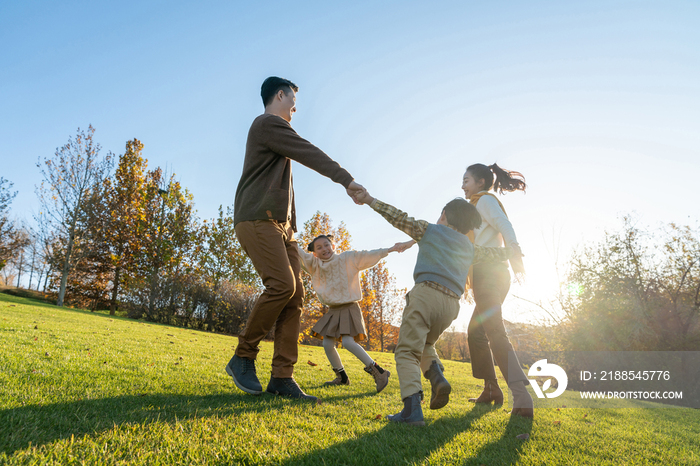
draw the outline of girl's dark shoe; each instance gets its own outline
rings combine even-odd
[[[443,374],[443,367],[434,360],[431,364],[430,369],[423,374],[431,382],[431,394],[430,409],[439,409],[445,406],[449,401],[449,395],[451,392],[451,386],[445,378]]]
[[[482,392],[478,398],[469,398],[468,401],[477,403],[481,403],[490,404],[492,401],[496,404],[503,404],[503,393],[498,385],[496,380],[484,380],[484,388]]]
[[[333,368],[333,370],[336,374],[336,378],[334,380],[325,382],[325,385],[350,385],[349,379],[344,369],[345,368],[337,369]]]

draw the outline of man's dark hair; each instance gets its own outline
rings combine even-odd
[[[263,83],[261,89],[261,95],[264,106],[267,106],[273,99],[279,90],[284,90],[285,94],[288,94],[290,90],[298,93],[298,86],[286,79],[272,76],[274,77],[268,77]]]
[[[479,228],[482,222],[482,219],[475,206],[464,199],[460,198],[455,198],[455,199],[446,204],[443,210],[445,212],[447,222],[461,233],[466,234],[470,231]]]

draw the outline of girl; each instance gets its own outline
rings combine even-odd
[[[510,277],[506,262],[500,263],[481,263],[474,266],[470,275],[469,285],[473,291],[475,306],[468,328],[468,343],[472,364],[473,377],[484,380],[484,388],[480,396],[469,400],[478,403],[503,403],[503,394],[497,383],[494,365],[494,358],[513,395],[513,409],[510,413],[533,418],[533,401],[526,389],[528,382],[507,335],[502,318],[502,305],[510,286]],[[496,164],[490,165],[476,164],[468,167],[463,177],[462,187],[466,198],[476,207],[482,218],[482,226],[473,231],[472,241],[477,245],[485,247],[500,247],[504,244],[514,249],[515,254],[509,261],[518,280],[524,273],[522,256],[514,230],[499,199],[488,190],[502,192],[525,191],[526,184],[522,173],[502,169]]]
[[[383,390],[388,383],[390,372],[379,367],[357,342],[366,339],[366,331],[361,311],[358,302],[362,297],[359,278],[359,272],[375,265],[391,251],[403,252],[415,242],[397,243],[392,248],[367,251],[347,251],[336,255],[331,235],[320,235],[308,245],[309,254],[299,246],[302,267],[312,278],[313,287],[320,301],[330,308],[312,328],[312,335],[323,340],[324,349],[336,375],[334,380],[326,382],[327,385],[350,385],[349,380],[336,349],[336,341],[341,337],[343,346],[365,364],[364,370],[374,377],[377,392]]]

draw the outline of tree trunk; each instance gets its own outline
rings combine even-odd
[[[152,320],[154,314],[156,287],[157,275],[160,267],[154,269],[151,279],[151,283],[149,297],[148,312],[148,316],[149,320]]]
[[[73,246],[75,229],[75,221],[74,221],[69,234],[69,239],[67,247],[63,266],[61,274],[61,279],[58,298],[57,302],[57,306],[63,307],[64,302],[65,292],[67,283],[67,279],[70,267],[70,255],[71,255]]]
[[[110,305],[110,315],[115,315],[117,307],[117,300],[121,268],[122,267],[118,266],[115,269],[112,294]]]
[[[22,273],[23,261],[23,251],[24,253],[23,249],[20,254],[20,259],[18,269],[17,283],[16,287],[19,288],[20,286],[20,282]]]
[[[32,260],[30,268],[30,275],[29,280],[28,289],[32,290],[32,283],[34,271],[35,257],[36,253],[36,249],[37,248],[33,247],[32,252]]]
[[[51,266],[49,266],[45,276],[43,288],[43,292],[46,292],[47,287],[48,283],[48,280],[51,274],[52,270]]]

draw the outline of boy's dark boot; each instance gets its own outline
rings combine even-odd
[[[255,395],[260,395],[262,392],[262,387],[256,375],[255,361],[245,358],[241,358],[234,354],[224,370],[232,377],[235,384],[238,388],[247,393]]]
[[[350,385],[349,379],[344,369],[345,368],[337,369],[333,368],[333,370],[336,374],[336,378],[334,380],[325,382],[325,385]]]
[[[318,401],[317,397],[305,394],[292,377],[286,378],[279,378],[271,377],[266,390],[269,393],[280,396],[286,396],[312,401]]]
[[[490,404],[492,401],[496,404],[503,404],[503,393],[498,385],[497,380],[492,380],[486,379],[484,382],[484,388],[482,392],[478,398],[469,398],[468,401],[478,403],[483,403]]]
[[[420,391],[402,400],[404,403],[404,407],[402,411],[396,414],[387,416],[388,421],[404,423],[411,425],[420,426],[425,426],[424,418],[421,406],[421,401],[423,397],[423,392]]]
[[[382,368],[375,362],[374,363],[365,367],[364,369],[368,374],[372,375],[375,381],[377,393],[381,392],[388,384],[390,373],[389,371]]]
[[[430,368],[424,374],[431,384],[431,392],[430,409],[439,409],[445,406],[449,401],[449,395],[451,392],[451,386],[445,378],[443,374],[444,367],[435,360],[431,364]]]

